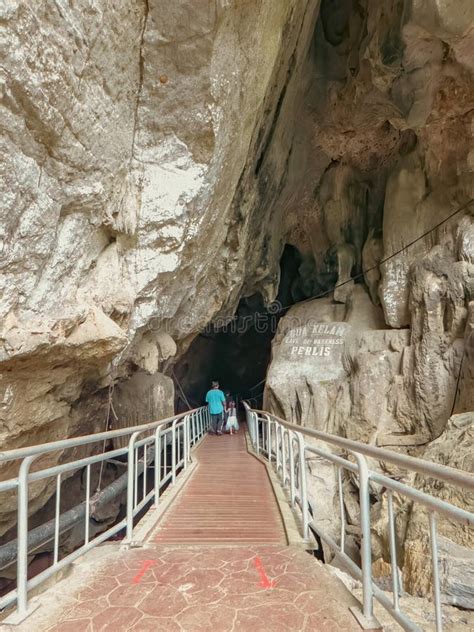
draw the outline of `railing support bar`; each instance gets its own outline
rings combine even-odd
[[[161,429],[157,428],[155,432],[155,454],[154,463],[155,467],[154,476],[154,485],[155,499],[154,501],[155,507],[158,507],[159,501],[160,492],[161,472]]]
[[[393,506],[393,494],[391,490],[387,490],[388,506],[389,536],[391,567],[392,583],[393,607],[397,612],[399,609],[399,597],[398,574],[397,554],[396,545],[396,534],[394,513]]]
[[[176,481],[176,439],[177,435],[176,430],[176,421],[174,421],[172,425],[172,484],[174,485]]]
[[[429,524],[430,522],[430,540],[432,563],[432,572],[433,594],[435,609],[435,614],[436,628],[437,632],[442,632],[442,618],[441,603],[440,586],[438,560],[438,553],[436,529],[436,518],[434,513],[430,513]]]
[[[131,543],[133,536],[134,498],[135,468],[135,443],[137,438],[140,433],[138,432],[133,433],[129,441],[128,450],[128,464],[127,501],[126,534],[126,542]]]
[[[27,582],[28,560],[28,478],[30,467],[36,456],[32,455],[23,459],[20,467],[18,481],[18,542],[17,565],[17,609],[18,615],[21,619],[26,616],[28,609]]]
[[[290,478],[290,488],[291,506],[294,507],[295,505],[295,466],[293,445],[294,437],[292,431],[289,431],[289,456]]]
[[[362,537],[361,546],[361,559],[363,602],[362,614],[357,608],[351,608],[351,610],[358,620],[363,629],[368,629],[380,627],[380,625],[373,615],[373,597],[372,574],[371,544],[370,521],[369,473],[366,459],[361,455],[357,453],[352,453],[357,462],[359,474],[359,498],[361,522],[361,533]]]
[[[61,474],[59,473],[56,477],[56,488],[55,511],[55,522],[54,539],[54,543],[53,564],[57,564],[59,559],[59,526],[60,514],[61,492]]]
[[[309,539],[309,516],[307,496],[306,466],[305,457],[305,444],[303,435],[298,432],[296,433],[299,449],[299,469],[300,479],[299,483],[301,504],[303,520],[303,537],[305,540]]]

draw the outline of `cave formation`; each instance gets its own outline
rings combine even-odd
[[[218,379],[223,390],[231,393],[235,398],[249,400],[256,406],[262,406],[265,377],[271,357],[271,343],[280,319],[290,306],[304,296],[303,292],[302,259],[296,248],[286,245],[280,263],[280,276],[279,287],[276,299],[270,306],[266,306],[260,293],[241,299],[233,317],[209,324],[205,331],[197,336],[174,369],[174,377],[177,383],[175,390],[178,410],[185,409],[189,404],[193,407],[201,405],[212,380]]]
[[[174,367],[172,373],[175,383],[176,406],[178,411],[201,405],[212,380],[218,380],[222,389],[230,393],[238,400],[247,400],[255,407],[262,406],[266,375],[271,359],[271,344],[280,320],[292,305],[327,293],[337,277],[335,270],[331,271],[331,265],[326,265],[324,271],[317,271],[315,263],[311,256],[303,256],[296,247],[286,243],[280,261],[278,290],[275,300],[266,306],[260,293],[241,299],[233,317],[210,322],[204,332],[198,335]]]

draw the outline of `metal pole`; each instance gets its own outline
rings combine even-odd
[[[269,423],[268,418],[265,417],[266,422],[265,425],[265,431],[264,435],[265,441],[265,447],[267,454],[267,460],[268,458],[270,449],[269,436]]]
[[[278,476],[280,465],[280,431],[281,427],[280,424],[276,424],[275,438],[276,446],[276,470]]]
[[[251,411],[249,406],[244,402],[244,405],[246,413],[246,419],[248,430],[250,434],[252,444],[255,449],[256,443],[255,429],[254,418],[254,413]]]
[[[27,456],[22,462],[19,470],[18,483],[18,543],[17,566],[17,610],[20,617],[24,616],[27,612],[28,608],[27,585],[28,581],[27,573],[28,569],[28,477],[31,464],[37,455]]]
[[[167,475],[168,463],[168,457],[167,452],[169,432],[167,432],[162,434],[162,438],[164,439],[163,452],[163,471],[165,477]]]
[[[289,444],[290,478],[290,488],[291,506],[294,507],[295,501],[295,467],[293,447],[293,443],[294,437],[289,434]],[[288,431],[291,433],[293,431]]]
[[[341,525],[340,544],[341,551],[344,553],[345,549],[345,516],[344,503],[342,481],[342,470],[340,466],[337,467],[338,482],[338,486],[339,504]]]
[[[89,522],[90,512],[90,469],[91,467],[89,463],[86,468],[86,496],[85,519],[85,544],[88,544],[89,540],[90,526]]]
[[[359,497],[361,517],[361,531],[362,539],[361,543],[362,573],[363,597],[363,614],[368,623],[373,619],[373,596],[371,560],[370,508],[369,487],[369,473],[366,459],[361,455],[356,453],[352,453],[356,459],[359,471]]]
[[[142,500],[146,497],[146,493],[147,471],[147,444],[144,444],[143,449],[143,461],[144,465],[143,470],[143,484],[142,488],[143,492]]]
[[[437,632],[442,631],[442,623],[441,600],[438,561],[438,553],[436,529],[436,518],[434,513],[430,513],[430,539],[432,563],[433,587],[433,593],[435,608],[435,612],[436,628]]]
[[[396,536],[393,506],[393,494],[391,490],[387,490],[388,506],[389,534],[390,555],[391,561],[392,588],[393,594],[393,606],[395,610],[399,611],[399,598],[398,573],[396,543]]]
[[[259,455],[260,451],[259,442],[259,421],[258,417],[256,413],[252,413],[254,414],[254,418],[256,431],[256,447],[255,445],[257,455]]]
[[[250,411],[248,411],[249,428],[250,426],[252,433],[252,442],[255,449],[257,450],[257,439],[258,425],[256,413],[254,413]]]
[[[139,452],[139,448],[135,448],[134,459],[134,506],[138,506],[138,470]]]
[[[55,514],[54,537],[54,550],[53,565],[57,565],[59,558],[59,530],[60,508],[61,486],[61,474],[59,473],[56,478],[56,491]]]
[[[187,469],[190,449],[188,443],[189,429],[188,428],[190,417],[188,416],[184,418],[183,431],[183,449],[184,463],[183,465],[184,469]]]
[[[157,507],[159,503],[160,490],[161,474],[161,430],[159,426],[155,432],[155,470],[154,475],[155,507]]]
[[[134,495],[134,486],[135,454],[135,442],[140,432],[134,432],[130,438],[128,448],[128,461],[127,465],[128,469],[127,496],[127,505],[126,528],[126,542],[130,543],[132,541],[133,533]]]
[[[281,431],[282,447],[282,481],[283,487],[285,487],[287,478],[286,475],[286,447],[285,443],[287,434],[287,431],[282,427]]]
[[[172,425],[172,484],[175,484],[176,480],[176,425],[177,421],[175,420]]]
[[[263,455],[266,449],[266,442],[267,428],[266,419],[262,416],[261,423],[261,444],[260,451]]]
[[[304,437],[300,432],[296,433],[299,447],[299,458],[300,480],[300,492],[303,521],[303,535],[304,539],[309,539],[309,516],[307,498],[306,472],[305,453],[305,448]]]
[[[267,418],[268,438],[268,460],[270,464],[272,460],[272,435],[271,430],[272,422],[268,416]]]

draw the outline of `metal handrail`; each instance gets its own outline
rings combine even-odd
[[[474,476],[456,469],[333,435],[287,422],[268,412],[253,409],[244,401],[247,418],[247,424],[252,443],[257,455],[264,457],[274,466],[283,488],[289,488],[290,505],[301,514],[304,538],[308,539],[312,530],[329,547],[353,576],[362,581],[363,604],[361,609],[351,609],[363,628],[379,627],[373,613],[373,598],[377,600],[406,631],[421,632],[419,628],[400,607],[400,591],[397,562],[396,530],[393,503],[393,496],[395,492],[425,506],[429,512],[429,535],[432,563],[433,588],[436,628],[438,632],[442,631],[441,595],[438,562],[438,551],[436,527],[436,515],[444,515],[464,525],[474,526],[474,514],[399,481],[369,469],[367,456],[464,488],[474,489]],[[307,490],[307,458],[311,453],[334,464],[337,471],[337,483],[341,529],[338,543],[321,528],[316,514],[310,517],[310,501]],[[392,573],[392,601],[376,584],[372,576],[370,500],[370,484],[380,485],[387,488],[390,561]],[[346,527],[342,480],[343,469],[358,475],[361,534],[361,567],[357,565],[345,552]],[[324,451],[305,441],[307,436],[339,448],[355,459],[355,462],[336,454]]]
[[[396,452],[327,433],[288,422],[271,413],[272,418],[278,421],[283,427],[300,432],[304,435],[318,439],[345,450],[354,451],[367,456],[422,474],[434,477],[447,483],[474,491],[474,475],[454,468]],[[256,409],[251,409],[259,415],[266,415],[270,413]]]
[[[13,618],[17,623],[29,615],[28,592],[86,552],[125,528],[126,532],[125,543],[131,544],[133,540],[134,519],[152,500],[156,509],[159,505],[161,491],[165,484],[174,484],[180,472],[186,470],[191,458],[191,451],[203,437],[209,427],[210,419],[207,407],[202,407],[161,420],[126,428],[0,452],[0,463],[21,460],[17,476],[0,482],[0,492],[17,489],[17,514],[18,531],[16,543],[17,553],[17,588],[0,598],[0,610],[16,603],[17,609]],[[127,455],[126,469],[127,485],[126,517],[106,531],[91,539],[89,530],[90,524],[90,509],[92,500],[90,495],[91,465],[122,455]],[[29,548],[28,543],[29,493],[29,483],[47,478],[56,478],[56,495],[53,555],[53,564],[32,579],[27,578]],[[66,472],[85,468],[86,474],[84,533],[83,544],[64,558],[59,559],[59,545],[61,514],[60,510],[61,476]],[[99,442],[110,438],[129,436],[128,446],[101,454],[78,458],[58,465],[46,467],[30,473],[31,466],[38,457],[52,452]],[[154,460],[154,475],[151,490],[147,492],[147,470]],[[167,457],[167,448],[171,444],[171,463]],[[143,474],[143,485],[139,490],[139,477]]]
[[[76,437],[20,448],[0,452],[0,463],[8,461],[20,459],[35,454],[41,454],[68,448],[75,447],[114,438],[130,435],[137,431],[141,432],[155,428],[159,425],[165,425],[179,419],[183,419],[185,416],[200,410],[200,407],[189,411],[160,420],[136,426],[131,426],[124,428]]]

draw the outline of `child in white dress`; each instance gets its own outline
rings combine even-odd
[[[228,405],[226,429],[231,435],[239,430],[239,426],[237,418],[237,414],[235,402],[230,401]]]

